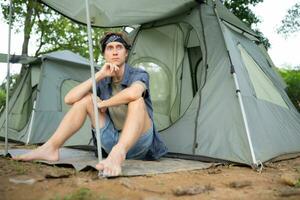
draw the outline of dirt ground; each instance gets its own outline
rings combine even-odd
[[[267,164],[260,173],[248,167],[244,167],[231,165],[222,165],[213,167],[208,169],[173,173],[158,175],[131,177],[122,177],[110,179],[98,178],[97,171],[92,170],[83,172],[77,172],[71,168],[60,167],[30,162],[19,162],[0,156],[0,199],[7,200],[30,200],[34,199],[51,200],[68,200],[72,199],[76,200],[95,199],[103,200],[122,199],[160,200],[165,199],[254,199],[264,199],[268,200],[277,199],[300,199],[300,157],[293,159]]]

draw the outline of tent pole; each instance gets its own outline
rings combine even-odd
[[[86,12],[87,24],[88,38],[89,54],[90,58],[91,76],[92,80],[92,84],[93,96],[92,94],[93,100],[93,107],[95,115],[95,120],[96,128],[95,126],[96,131],[97,145],[98,157],[99,163],[102,159],[101,142],[100,137],[100,133],[99,118],[97,105],[96,88],[95,74],[94,63],[93,52],[92,39],[91,26],[90,17],[89,4],[89,0],[85,0],[86,6]]]
[[[237,78],[234,68],[232,70],[232,74],[234,79],[236,90],[236,91],[238,98],[242,114],[245,127],[248,141],[249,143],[250,151],[251,153],[254,166],[252,167],[257,168],[259,164],[259,163],[256,159],[253,148],[252,139],[251,141],[250,131],[249,129],[247,117],[245,111],[244,105],[241,94]]]
[[[36,105],[36,99],[33,104],[33,108],[30,121],[28,132],[28,135],[26,143],[27,145],[29,144],[32,132],[32,127],[35,115]]]
[[[241,94],[238,82],[237,76],[235,72],[234,66],[231,59],[230,53],[228,49],[224,33],[223,27],[221,23],[220,18],[216,9],[216,4],[215,0],[213,0],[214,4],[214,11],[216,15],[218,23],[221,29],[221,30],[225,45],[228,55],[231,66],[231,73],[233,76],[239,103],[241,110],[243,120],[247,136],[247,138],[249,145],[251,155],[252,159],[252,168],[253,168],[257,169],[262,168],[262,163],[256,159],[256,158],[253,147],[251,136],[248,124],[247,116],[245,111],[244,104]]]
[[[5,119],[6,117],[5,128],[5,156],[9,155],[8,154],[8,121],[8,116],[9,104],[8,106],[9,100],[9,91],[10,73],[10,59],[11,41],[11,33],[12,15],[12,0],[10,0],[9,13],[9,25],[8,42],[8,46],[7,63],[7,68],[6,85],[6,112]]]

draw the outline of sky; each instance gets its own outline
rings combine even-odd
[[[258,28],[269,40],[271,47],[268,51],[273,61],[277,67],[294,66],[300,66],[300,56],[299,52],[300,42],[300,32],[292,35],[285,39],[282,35],[277,34],[276,30],[280,25],[282,20],[290,7],[300,0],[283,0],[279,1],[269,0],[264,0],[263,3],[259,3],[254,7],[252,9],[256,15],[262,21],[254,28]],[[0,53],[8,53],[8,25],[4,23],[3,16],[0,12]],[[23,36],[21,33],[17,34],[12,31],[11,50],[11,54],[15,54],[20,55],[22,46]],[[0,85],[5,78],[7,73],[7,64],[3,63],[0,63]],[[11,74],[18,73],[20,70],[20,65],[11,65],[10,70]],[[34,39],[30,41],[29,53],[33,54],[35,48]]]

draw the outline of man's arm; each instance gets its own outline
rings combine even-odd
[[[72,89],[68,92],[64,99],[65,103],[69,105],[73,105],[76,102],[83,98],[86,94],[90,92],[92,88],[92,82],[91,78],[78,85]],[[109,63],[105,63],[101,69],[101,70],[96,73],[95,76],[96,82],[98,82],[106,77],[109,77],[114,75],[115,71],[119,70],[119,69],[116,65]]]
[[[123,104],[127,104],[132,101],[134,101],[141,97],[142,97],[143,94],[146,88],[145,87],[143,83],[141,83],[138,81],[139,82],[135,82],[129,87],[124,89],[115,95],[108,99],[97,103],[99,108],[103,108],[120,105]]]

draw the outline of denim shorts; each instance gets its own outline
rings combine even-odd
[[[131,149],[127,152],[126,159],[144,159],[147,153],[148,152],[153,140],[153,122],[150,128],[149,128],[147,132],[142,134],[142,135],[137,141]],[[116,144],[117,144],[121,134],[121,132],[116,129],[113,124],[110,118],[111,117],[106,116],[105,124],[103,128],[100,129],[101,146],[106,151],[104,152],[109,153]]]

